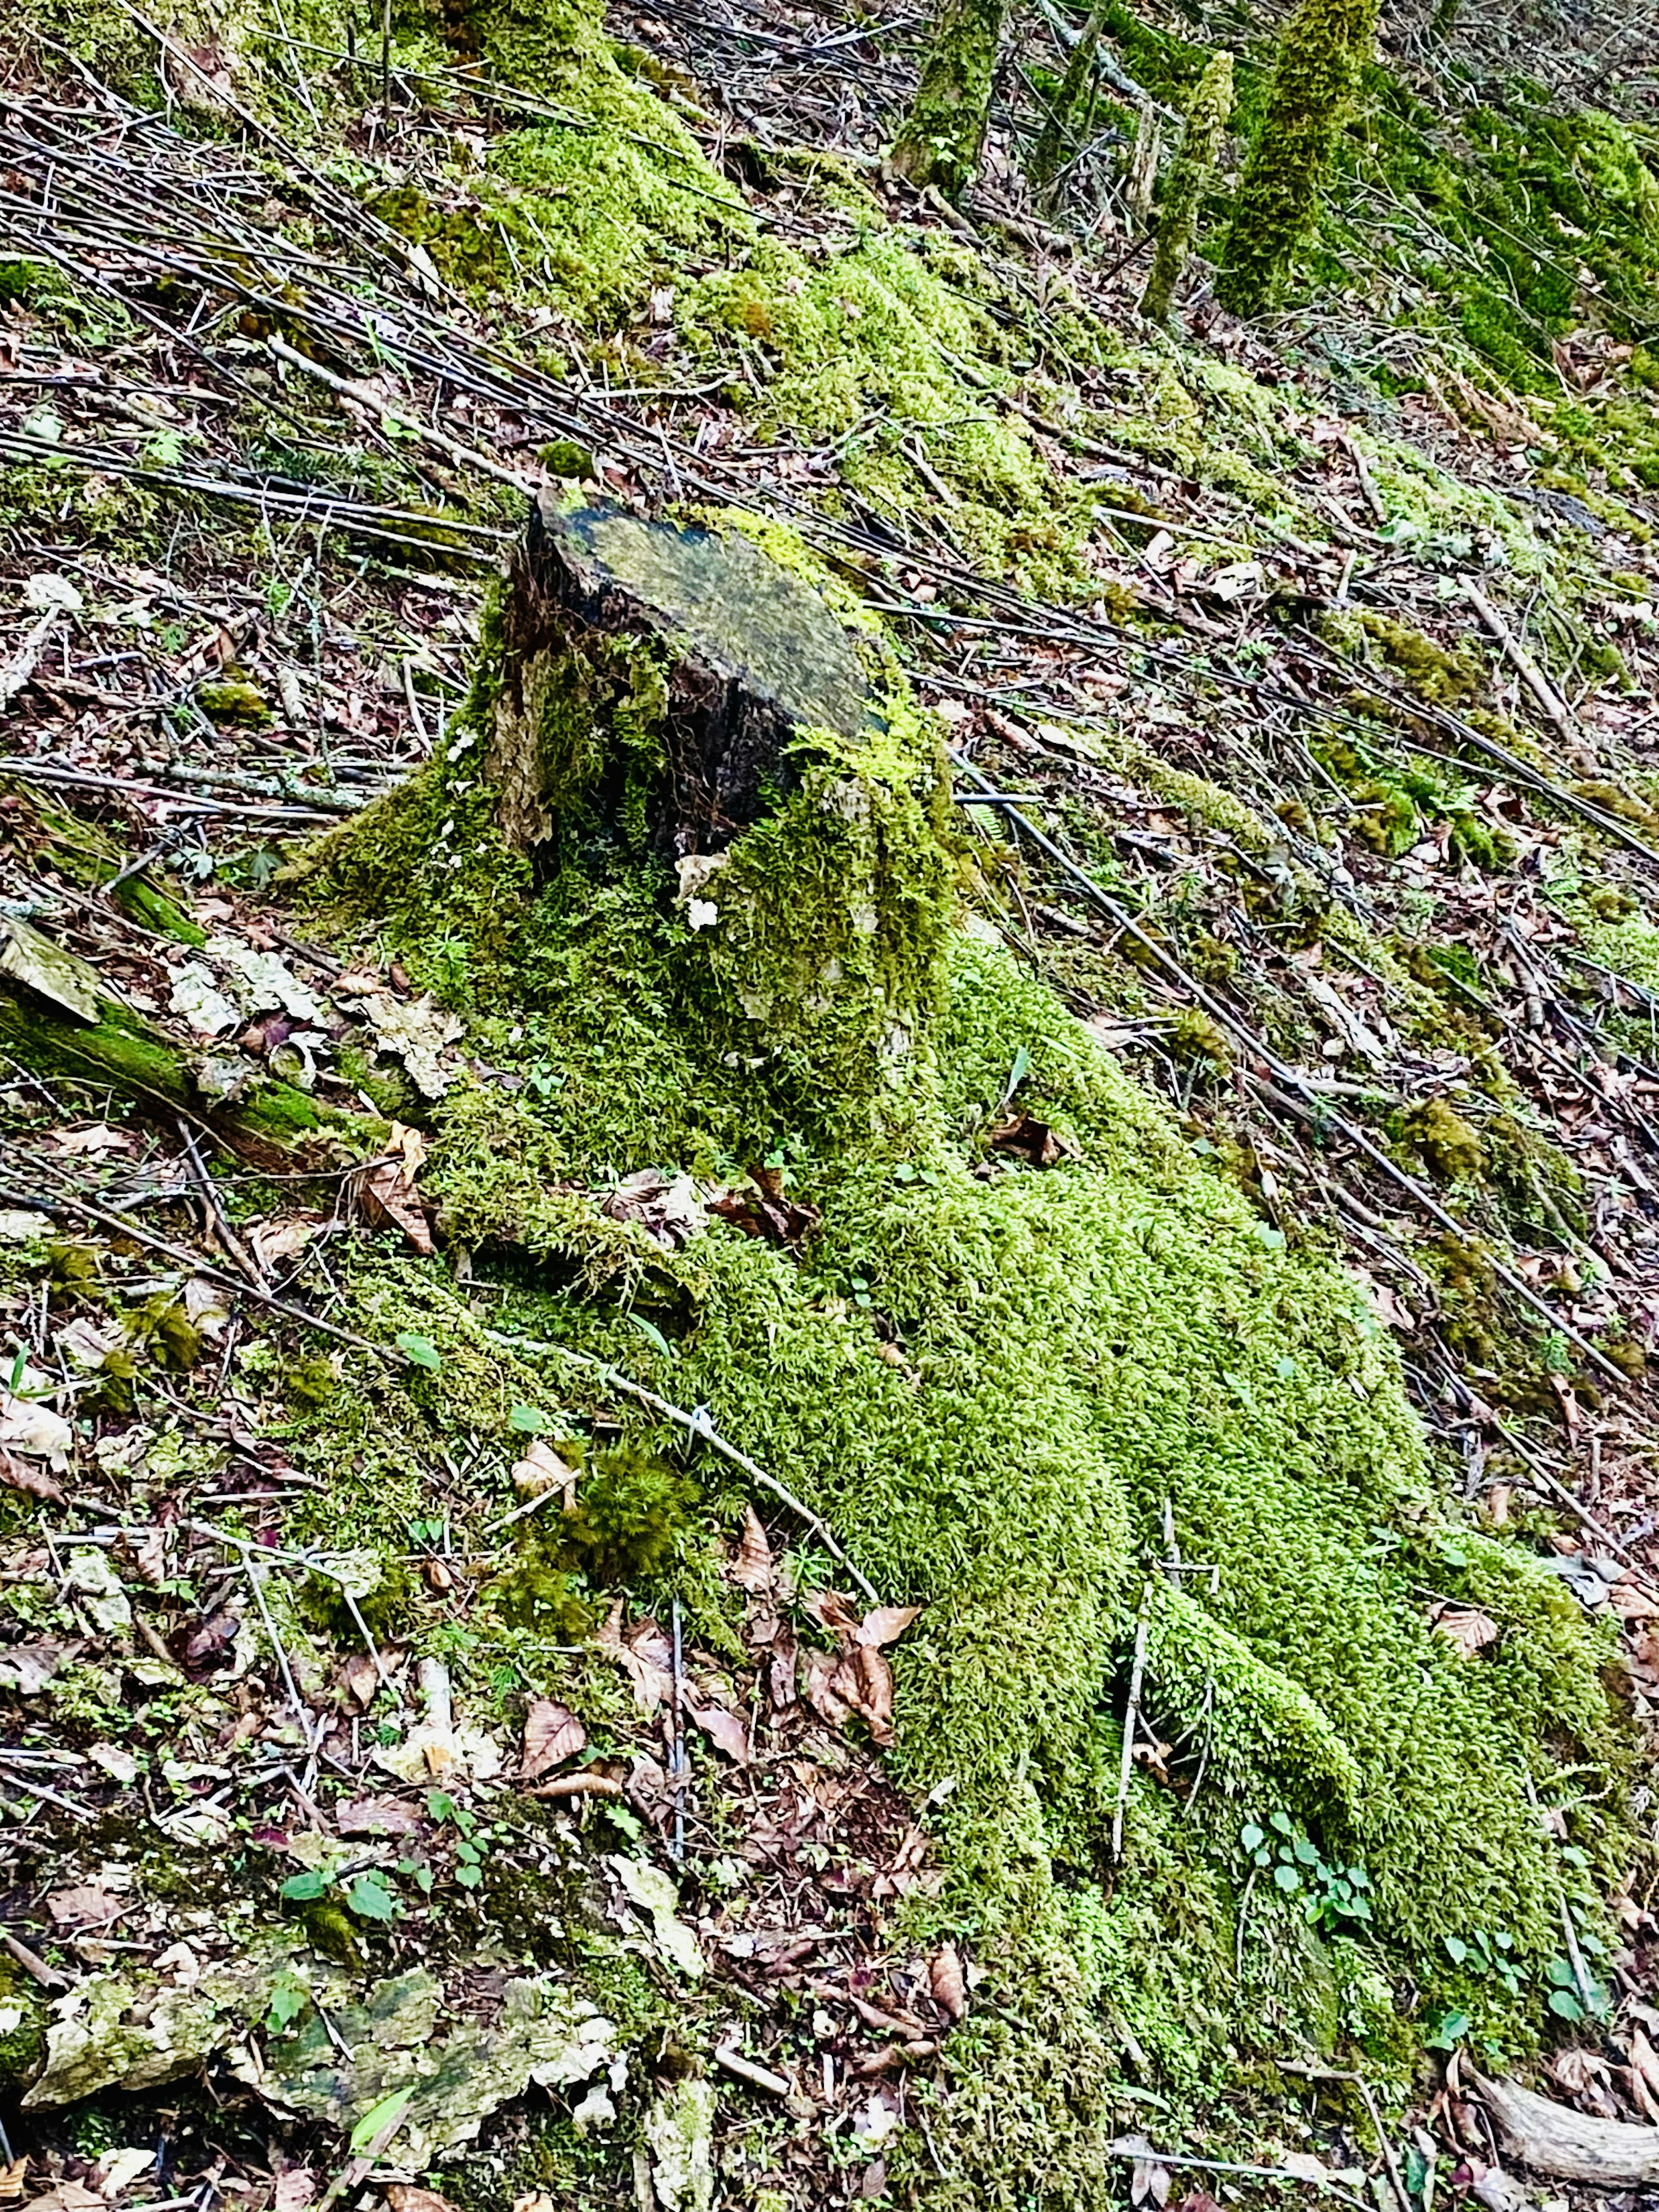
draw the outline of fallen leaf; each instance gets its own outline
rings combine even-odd
[[[1431,1622],[1436,1631],[1446,1638],[1464,1657],[1471,1658],[1499,1638],[1501,1632],[1498,1623],[1477,1607],[1445,1603],[1437,1609]]]
[[[788,1249],[798,1248],[805,1237],[820,1226],[823,1217],[817,1208],[787,1197],[781,1169],[751,1168],[748,1172],[747,1187],[738,1186],[719,1193],[708,1200],[708,1209],[744,1234]]]
[[[122,1787],[128,1787],[136,1780],[138,1771],[137,1760],[132,1754],[111,1743],[95,1743],[88,1747],[88,1757]]]
[[[859,1645],[881,1648],[894,1643],[920,1614],[922,1607],[913,1607],[878,1608],[865,1616],[857,1631],[855,1640]]]
[[[1333,2177],[1329,2168],[1316,2155],[1303,2152],[1289,2151],[1283,2154],[1279,2161],[1285,2172],[1304,2181],[1322,2187],[1328,2186]]]
[[[247,1231],[246,1241],[254,1257],[267,1273],[274,1272],[281,1264],[295,1257],[314,1234],[319,1224],[315,1220],[295,1217],[263,1221]]]
[[[421,1133],[394,1120],[386,1152],[394,1157],[382,1158],[362,1175],[358,1188],[371,1220],[401,1229],[415,1250],[430,1257],[435,1249],[425,1210],[416,1191],[416,1178],[426,1156],[426,1143]]]
[[[945,1944],[930,1962],[929,1975],[930,1989],[934,2000],[952,2022],[960,2021],[967,2009],[966,1985],[960,1956],[954,1944]]]
[[[113,2200],[142,2175],[155,2166],[157,2154],[152,2146],[127,2146],[110,2149],[101,2154],[95,2164],[100,2193],[107,2203]]]
[[[850,1648],[861,1626],[861,1618],[852,1601],[837,1591],[825,1590],[810,1594],[804,1601],[804,1608],[811,1618],[834,1635],[842,1650]]]
[[[0,1387],[0,1447],[24,1455],[46,1459],[55,1474],[67,1470],[73,1445],[73,1430],[69,1421],[44,1403],[13,1395],[10,1390]]]
[[[0,1447],[0,1484],[43,1501],[60,1503],[64,1495],[61,1487],[49,1469]]]
[[[539,1436],[532,1438],[511,1471],[514,1486],[525,1499],[538,1498],[556,1488],[564,1492],[566,1505],[574,1505],[579,1472]]]
[[[740,1588],[756,1595],[770,1595],[774,1586],[775,1564],[771,1547],[763,1526],[752,1506],[746,1506],[744,1528],[738,1548],[728,1571],[731,1580]]]
[[[356,1801],[337,1808],[334,1814],[334,1826],[339,1836],[409,1836],[419,1833],[422,1824],[417,1813],[394,1799],[373,1798]]]
[[[684,1174],[672,1178],[650,1168],[622,1179],[602,1204],[602,1211],[611,1219],[640,1224],[656,1242],[672,1251],[683,1248],[702,1226],[702,1214],[695,1182]]]
[[[1011,1152],[1023,1158],[1034,1166],[1045,1167],[1054,1164],[1061,1156],[1062,1146],[1050,1126],[1022,1111],[989,1132],[988,1142],[994,1149]]]
[[[623,1600],[618,1599],[594,1640],[598,1648],[616,1661],[629,1676],[639,1710],[648,1714],[672,1697],[672,1650],[658,1623],[647,1617],[624,1638],[621,1626],[624,1609]]]
[[[51,1893],[46,1896],[47,1909],[54,1921],[62,1925],[81,1927],[111,1925],[124,1910],[120,1899],[94,1885],[84,1885]]]
[[[588,1741],[582,1723],[565,1705],[555,1700],[544,1698],[533,1701],[526,1712],[520,1776],[523,1780],[534,1780],[580,1753]]]
[[[395,2183],[386,2185],[386,2195],[393,2212],[453,2212],[449,2201],[433,2191],[414,2185]]]
[[[112,1152],[134,1154],[137,1147],[131,1133],[112,1127],[104,1121],[74,1128],[54,1131],[50,1140],[57,1151],[70,1157],[96,1158]]]
[[[271,2212],[304,2212],[316,2195],[316,2179],[311,2170],[304,2166],[291,2166],[278,2174],[276,2180]]]
[[[41,1643],[0,1646],[0,1689],[10,1689],[26,1696],[38,1693],[80,1646]]]
[[[703,1708],[687,1705],[690,1717],[720,1751],[737,1764],[746,1765],[749,1759],[747,1732],[741,1717],[714,1705]]]

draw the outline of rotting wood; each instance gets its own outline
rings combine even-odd
[[[1599,2118],[1567,2108],[1502,2077],[1487,2077],[1472,2075],[1472,2086],[1496,2122],[1507,2149],[1522,2163],[1552,2177],[1606,2188],[1635,2188],[1659,2181],[1659,2127],[1628,2124]]]

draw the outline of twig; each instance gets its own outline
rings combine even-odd
[[[672,1612],[673,1728],[672,1759],[674,1780],[674,1831],[671,1854],[677,1863],[684,1861],[686,1778],[686,1760],[684,1711],[684,1694],[681,1611],[678,1598],[673,1599]]]
[[[728,2046],[717,2046],[712,2054],[713,2063],[738,2080],[777,2096],[788,2097],[794,2094],[793,2086],[786,2077],[747,2058]]]
[[[1581,749],[1583,737],[1563,702],[1534,659],[1515,636],[1498,611],[1473,581],[1465,580],[1464,593],[1549,720],[1573,750]]]
[[[194,1133],[182,1115],[175,1118],[196,1188],[221,1244],[252,1290],[269,1295],[271,1286],[252,1255],[235,1236],[196,1144]]]
[[[1139,1705],[1150,1622],[1152,1583],[1150,1577],[1144,1586],[1139,1613],[1123,1729],[1122,1752],[1111,1834],[1111,1855],[1114,1860],[1121,1859],[1127,1803],[1139,1714]]]
[[[19,1966],[41,1986],[49,1990],[53,1988],[66,1989],[72,1985],[72,1977],[50,1964],[9,1930],[0,1927],[0,1944]]]
[[[1176,2170],[1188,2168],[1285,2181],[1295,2181],[1316,2187],[1364,2212],[1373,2212],[1373,2208],[1328,2179],[1322,2179],[1290,2168],[1219,2160],[1182,2152],[1158,2150],[1140,2141],[1131,2142],[1115,2142],[1107,2146],[1108,2155],[1116,2159],[1150,2162]],[[1415,2208],[1407,2206],[1405,2212],[1415,2212]]]
[[[557,1356],[597,1371],[604,1385],[624,1392],[681,1426],[740,1469],[799,1516],[846,1570],[871,1604],[881,1603],[878,1590],[851,1561],[823,1519],[739,1449],[729,1443],[714,1431],[704,1407],[688,1413],[595,1357],[553,1341],[520,1338],[488,1330],[483,1333],[489,1340],[517,1352]]]
[[[177,1261],[195,1274],[241,1295],[252,1296],[270,1310],[391,1364],[398,1357],[392,1350],[334,1324],[270,1293],[260,1291],[228,1271],[204,1261],[200,1255],[140,1227],[129,1217],[96,1206],[79,1193],[71,1183],[68,1195],[0,1190],[7,1203],[50,1212],[75,1212]],[[18,1150],[0,1137],[0,1152]],[[54,1166],[49,1172],[62,1174]]]
[[[1364,2104],[1374,2130],[1393,2194],[1401,2212],[1417,2212],[1401,2175],[1389,2136],[1382,2126],[1380,2112],[1368,2084],[1358,2071],[1335,2069],[1310,2062],[1286,2059],[1276,2061],[1281,2072],[1311,2080],[1341,2081],[1353,2086]]]
[[[611,1799],[620,1798],[623,1794],[623,1784],[617,1778],[592,1772],[582,1772],[556,1778],[547,1783],[521,1792],[522,1796],[542,1800],[560,1800],[582,1796],[593,1796]]]

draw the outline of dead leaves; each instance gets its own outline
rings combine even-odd
[[[576,1716],[557,1700],[539,1698],[531,1704],[525,1722],[520,1779],[533,1781],[575,1756],[587,1746],[586,1731]]]
[[[836,1638],[836,1652],[805,1651],[801,1673],[801,1692],[821,1717],[840,1729],[855,1715],[865,1721],[875,1742],[886,1747],[892,1742],[893,1675],[883,1648],[895,1642],[921,1611],[917,1607],[878,1608],[860,1620],[848,1599],[836,1592],[823,1592],[808,1600],[805,1609]]]
[[[820,1226],[822,1217],[817,1208],[790,1198],[784,1189],[784,1170],[769,1167],[751,1167],[748,1171],[745,1183],[720,1193],[708,1201],[709,1210],[747,1236],[769,1242],[786,1249],[798,1250],[807,1237]]]
[[[763,1526],[752,1506],[746,1506],[744,1528],[738,1551],[727,1571],[730,1579],[738,1587],[756,1596],[769,1595],[774,1584],[775,1564],[770,1545]]]
[[[967,2011],[967,1986],[961,1958],[954,1944],[946,1943],[931,1961],[929,1971],[930,1990],[936,2003],[953,2024],[960,2021]]]
[[[393,1120],[386,1154],[363,1171],[357,1182],[358,1197],[370,1221],[401,1230],[414,1249],[424,1256],[431,1256],[435,1249],[425,1207],[416,1192],[416,1180],[428,1152],[426,1139],[419,1132]]]
[[[1502,1632],[1498,1623],[1478,1607],[1443,1601],[1432,1609],[1430,1619],[1434,1630],[1447,1639],[1464,1659],[1471,1659],[1499,1639]]]
[[[988,1141],[993,1149],[1017,1155],[1036,1168],[1051,1167],[1061,1158],[1066,1147],[1050,1126],[1020,1110],[989,1131]]]
[[[595,1638],[596,1647],[614,1659],[629,1678],[638,1710],[648,1715],[673,1697],[672,1650],[658,1622],[647,1617],[623,1634],[624,1601],[619,1597]]]

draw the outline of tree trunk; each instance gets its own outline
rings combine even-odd
[[[1035,144],[1028,171],[1034,184],[1045,190],[1052,185],[1073,149],[1076,120],[1093,76],[1095,61],[1109,1],[1097,0],[1079,35]]]
[[[1141,302],[1141,313],[1155,324],[1167,324],[1174,295],[1191,247],[1200,208],[1211,184],[1232,103],[1232,58],[1224,51],[1214,54],[1202,75],[1189,110],[1181,149],[1170,173],[1160,215],[1153,265]]]
[[[1216,291],[1224,306],[1240,315],[1255,315],[1273,307],[1283,289],[1293,256],[1312,228],[1337,139],[1352,105],[1375,34],[1379,0],[1302,0],[1281,34],[1276,68],[1262,124],[1244,172]]]
[[[960,196],[975,173],[987,126],[996,61],[1006,11],[1006,0],[939,0],[915,100],[891,151],[892,166],[918,185],[933,185],[953,198]]]

